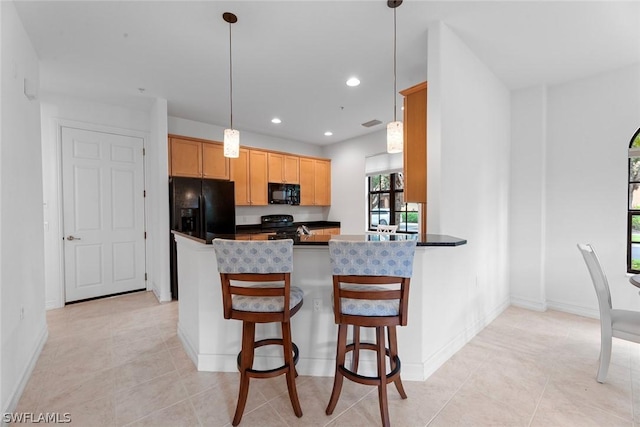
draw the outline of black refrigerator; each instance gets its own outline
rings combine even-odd
[[[207,234],[235,234],[235,206],[234,183],[230,181],[194,178],[170,177],[169,182],[170,223],[171,229],[192,235],[207,240]],[[174,236],[170,232],[170,256],[171,290],[173,299],[178,299],[177,251]]]

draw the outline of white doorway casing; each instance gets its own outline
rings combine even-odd
[[[137,108],[107,104],[54,94],[42,94],[41,107],[42,137],[43,196],[45,239],[45,298],[47,310],[64,306],[64,258],[62,188],[62,152],[61,127],[69,127],[130,136],[144,139],[146,154],[144,158],[144,176],[146,191],[145,203],[147,240],[147,289],[152,289],[161,301],[170,300],[168,262],[169,250],[160,244],[169,227],[168,210],[168,193],[165,189],[168,177],[167,158],[166,101],[162,99],[150,99],[148,105]],[[167,272],[162,271],[165,264]]]

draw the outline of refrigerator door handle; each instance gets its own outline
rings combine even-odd
[[[205,198],[203,194],[198,195],[198,208],[200,224],[200,235],[202,236],[206,236],[206,223],[205,202]]]

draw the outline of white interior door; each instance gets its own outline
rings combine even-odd
[[[64,230],[65,286],[65,301],[68,302],[145,288],[143,142],[142,138],[72,128],[62,127],[62,151]]]

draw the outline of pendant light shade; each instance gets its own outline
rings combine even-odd
[[[240,134],[238,130],[232,129],[224,129],[224,156],[231,158],[239,158],[239,144]]]
[[[403,151],[403,123],[400,121],[395,121],[387,124],[387,153],[399,153]]]
[[[231,158],[239,158],[239,147],[240,135],[238,130],[233,129],[233,106],[232,63],[231,24],[237,22],[237,18],[235,14],[228,12],[223,13],[223,18],[229,25],[229,74],[230,86],[229,84],[230,92],[230,127],[224,130],[224,156]]]
[[[403,151],[403,123],[396,120],[396,112],[397,108],[396,103],[397,94],[396,83],[396,8],[402,4],[402,0],[388,0],[387,3],[388,7],[393,9],[394,18],[393,59],[394,80],[393,95],[393,122],[388,123],[387,128],[387,153],[398,153]]]

